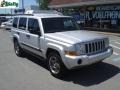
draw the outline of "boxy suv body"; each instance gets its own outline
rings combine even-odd
[[[60,77],[65,71],[65,70],[78,68],[79,67],[93,64],[101,61],[107,58],[112,55],[113,51],[113,50],[109,45],[109,39],[105,36],[97,34],[92,32],[81,30],[80,31],[78,26],[72,17],[68,16],[65,16],[58,13],[44,13],[46,12],[42,13],[30,15],[15,16],[13,20],[13,27],[11,31],[14,45],[15,53],[19,56],[24,55],[25,50],[26,51],[38,56],[42,57],[47,61],[49,69],[52,75],[56,77]]]

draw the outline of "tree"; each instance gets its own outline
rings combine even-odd
[[[37,4],[38,2],[39,8],[39,9],[43,9],[44,10],[48,9],[48,6],[49,0],[36,0]]]

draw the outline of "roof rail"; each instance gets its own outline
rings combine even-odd
[[[54,10],[29,10],[24,13],[26,14],[55,14],[64,15],[62,13]]]
[[[13,16],[26,16],[24,15],[29,16],[33,16],[33,14],[16,14]]]

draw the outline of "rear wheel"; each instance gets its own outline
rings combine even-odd
[[[16,39],[14,42],[14,49],[17,56],[23,56],[24,54],[23,50],[22,49],[19,45],[18,41]]]
[[[48,56],[48,66],[50,71],[52,75],[58,78],[62,77],[65,73],[67,70],[63,63],[61,58],[59,54],[55,52],[51,52]]]

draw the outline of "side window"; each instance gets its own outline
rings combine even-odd
[[[18,20],[18,18],[14,18],[13,23],[13,27],[16,28],[17,28]]]
[[[19,29],[25,30],[26,28],[26,26],[27,18],[20,18],[19,23]]]
[[[38,20],[36,19],[29,18],[28,23],[28,28],[29,32],[33,34],[40,35],[40,30]]]

